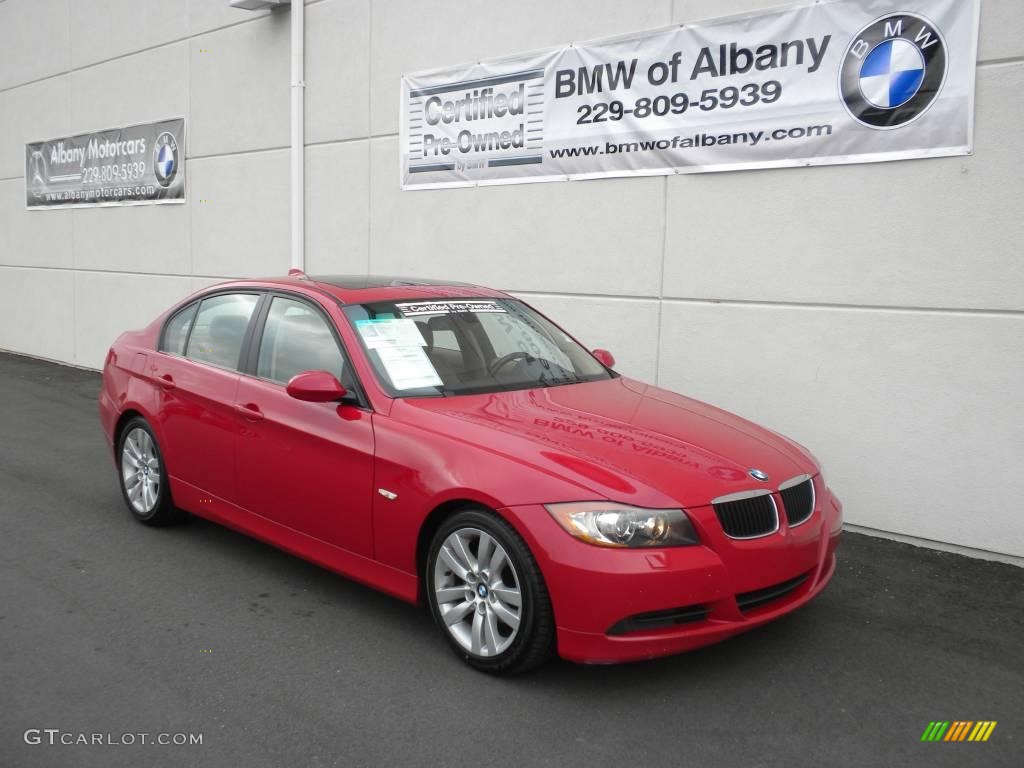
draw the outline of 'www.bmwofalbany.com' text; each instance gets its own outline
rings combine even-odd
[[[832,126],[828,124],[787,128],[780,128],[768,131],[763,130],[713,134],[700,132],[689,136],[677,135],[671,138],[619,142],[607,141],[601,144],[553,149],[549,150],[551,158],[562,158],[637,152],[680,150],[720,146],[745,144],[751,146],[763,146],[766,142],[831,136]]]

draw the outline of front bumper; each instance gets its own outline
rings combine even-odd
[[[659,657],[698,648],[757,627],[805,605],[825,588],[835,569],[835,555],[842,524],[842,505],[823,484],[818,476],[815,480],[817,505],[810,519],[793,529],[781,521],[779,531],[759,539],[737,540],[725,537],[710,507],[687,511],[703,542],[699,546],[643,550],[608,549],[587,544],[568,535],[539,504],[501,510],[528,542],[543,572],[555,614],[559,655],[568,660],[590,663],[612,663]],[[687,617],[687,622],[643,628],[640,623],[623,621],[635,617],[678,610]],[[795,584],[782,593],[754,605],[751,598],[772,587]],[[749,607],[741,610],[737,597]]]

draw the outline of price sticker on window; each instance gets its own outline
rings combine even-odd
[[[400,390],[439,386],[444,384],[421,346],[380,346],[376,351],[394,387]]]
[[[423,347],[426,343],[414,320],[395,318],[383,319],[361,320],[356,322],[357,328],[365,344],[368,349],[379,349],[383,347]]]

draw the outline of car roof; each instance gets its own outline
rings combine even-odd
[[[283,277],[257,278],[233,281],[219,287],[252,285],[293,287],[309,289],[314,288],[329,294],[344,304],[356,304],[412,298],[500,297],[509,297],[504,292],[463,282],[420,278],[374,275],[334,275],[312,276],[298,273]]]

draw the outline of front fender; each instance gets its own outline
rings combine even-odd
[[[372,505],[375,559],[410,573],[416,573],[417,542],[420,530],[430,513],[446,502],[465,500],[496,510],[513,506],[604,497],[591,489],[494,451],[477,448],[451,435],[443,435],[375,414],[374,423],[376,455]]]

